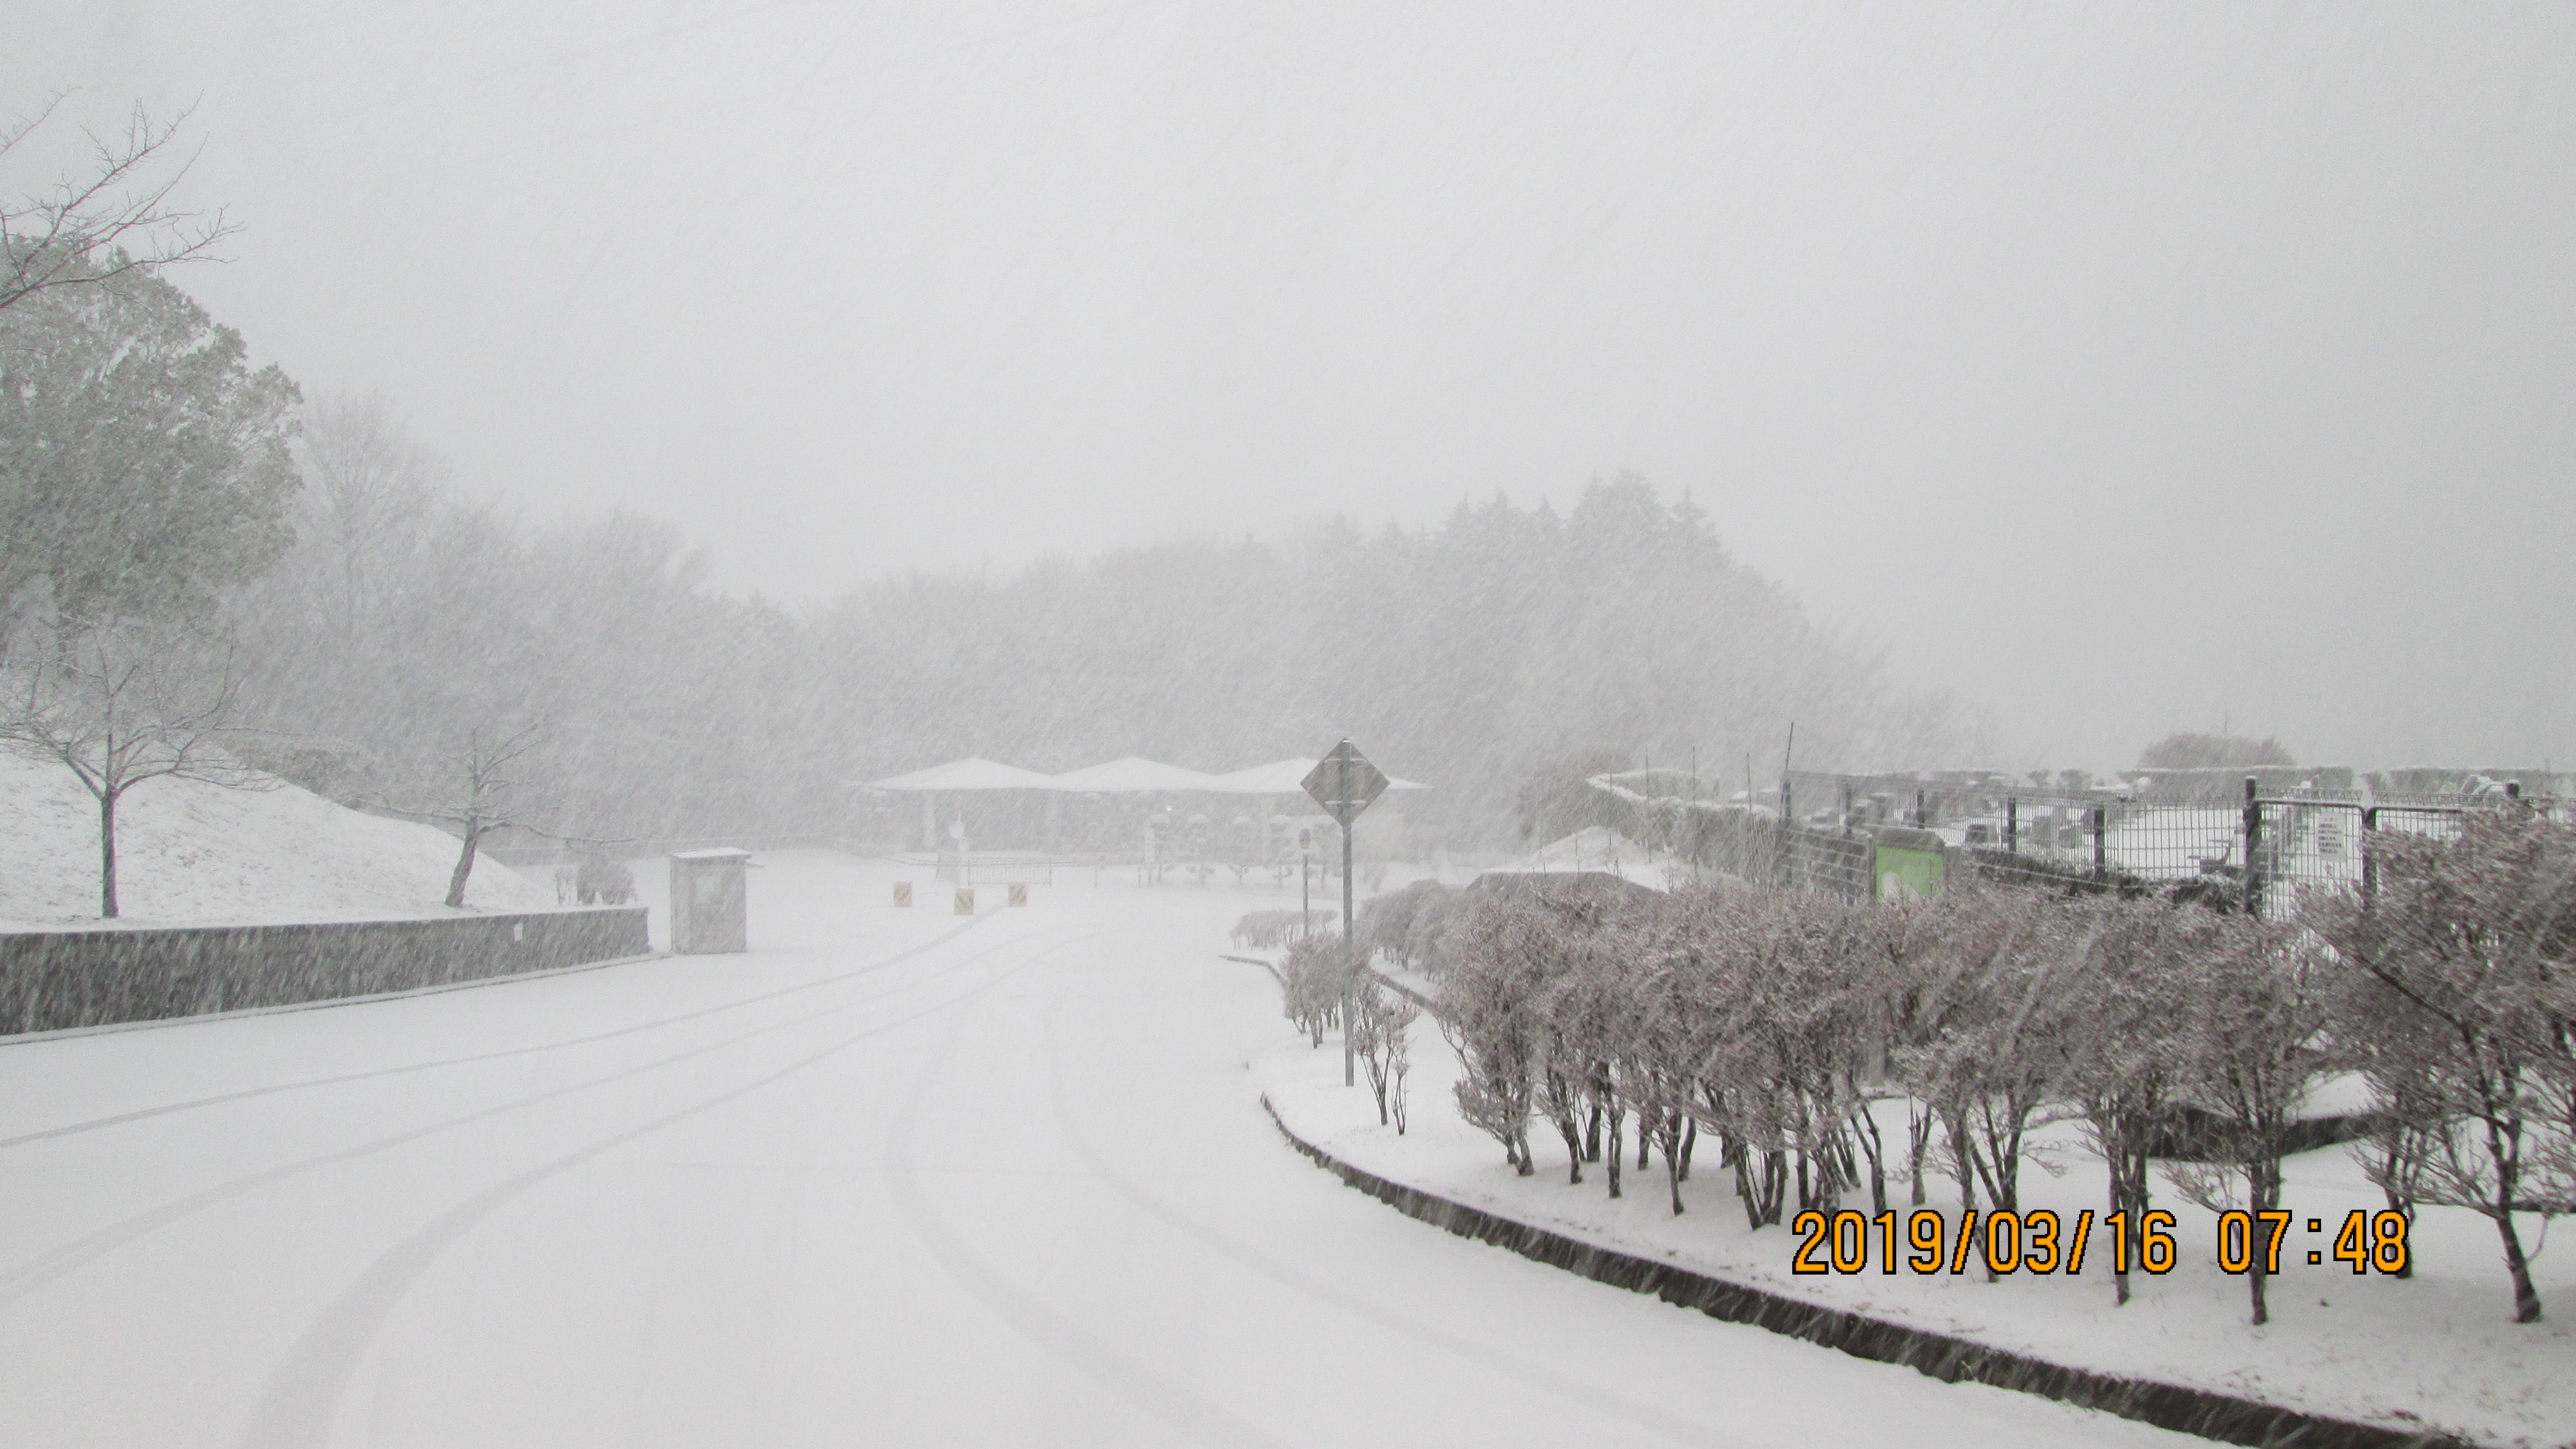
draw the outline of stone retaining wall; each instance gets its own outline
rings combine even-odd
[[[645,907],[623,906],[495,915],[252,926],[177,928],[99,928],[0,934],[0,1035],[108,1025],[372,995],[475,981],[647,954]]]

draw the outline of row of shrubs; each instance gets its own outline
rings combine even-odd
[[[1239,920],[1231,932],[1231,939],[1238,948],[1264,950],[1281,948],[1309,934],[1318,917],[1311,911],[1272,910],[1248,913]]]
[[[1340,931],[1295,937],[1278,968],[1285,1012],[1319,1049],[1330,1031],[1341,1025],[1346,1008],[1351,1022],[1347,1038],[1357,1066],[1371,1086],[1383,1126],[1392,1124],[1400,1135],[1407,1129],[1410,1030],[1421,1014],[1416,1002],[1370,972],[1352,973]]]
[[[1439,976],[1439,1023],[1461,1062],[1457,1106],[1524,1174],[1537,1170],[1532,1135],[1561,1139],[1573,1182],[1596,1162],[1615,1197],[1628,1140],[1642,1168],[1660,1154],[1674,1212],[1704,1136],[1756,1229],[1798,1210],[1925,1201],[1927,1171],[1951,1178],[1965,1207],[2017,1212],[2027,1145],[2041,1127],[2070,1121],[2109,1168],[2109,1209],[2139,1223],[2151,1206],[2153,1158],[2184,1197],[2215,1209],[2277,1210],[2284,1156],[2318,1141],[2304,1108],[2326,1080],[2358,1073],[2375,1102],[2359,1152],[2395,1212],[2441,1204],[2485,1214],[2498,1231],[2520,1322],[2541,1316],[2515,1214],[2576,1213],[2576,830],[2537,819],[2480,817],[2452,841],[2392,833],[2369,844],[2379,864],[2376,894],[2317,893],[2285,921],[2232,913],[2226,900],[2074,893],[1961,879],[1931,901],[1875,903],[1780,889],[1700,888],[1673,893],[1412,888],[1374,902],[1360,929],[1366,953]],[[1303,1018],[1319,1043],[1338,995],[1339,941],[1315,937],[1291,951],[1290,1015],[1299,1015],[1299,960],[1311,967]],[[2254,1322],[2266,1321],[2265,1279],[2247,1274]],[[1902,1126],[1868,1105],[1895,1096],[1905,1103]]]

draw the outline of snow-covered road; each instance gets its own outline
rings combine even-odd
[[[1346,1189],[1281,1144],[1258,1105],[1244,1062],[1288,1030],[1262,973],[1218,958],[1228,923],[1273,895],[1071,881],[975,919],[885,908],[888,870],[826,855],[778,855],[754,878],[752,954],[658,961],[380,1003],[0,1046],[0,1443],[38,1445],[664,1445],[1947,1444],[2196,1443],[2039,1400],[1928,1380],[1681,1311],[1445,1235]]]

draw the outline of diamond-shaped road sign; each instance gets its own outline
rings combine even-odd
[[[1305,791],[1346,829],[1389,785],[1388,777],[1362,755],[1346,738],[1301,781]]]

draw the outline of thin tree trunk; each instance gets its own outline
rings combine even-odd
[[[2414,1240],[2411,1234],[2414,1215],[2414,1203],[2411,1198],[2403,1196],[2394,1185],[2384,1185],[2383,1190],[2390,1211],[2399,1213],[2406,1221],[2410,1230],[2409,1238],[2410,1250],[2405,1264],[2393,1276],[2402,1279],[2412,1278],[2416,1253],[2412,1247]],[[2390,1182],[2395,1180],[2392,1174]]]
[[[2143,1152],[2134,1150],[2126,1132],[2111,1154],[2110,1191],[2110,1212],[2114,1215],[2127,1214],[2123,1221],[2132,1225],[2130,1231],[2138,1231],[2137,1225],[2142,1223],[2147,1204],[2144,1186],[2149,1165]],[[2132,1298],[2130,1275],[2125,1266],[2114,1258],[2115,1306],[2125,1306]]]
[[[481,830],[479,825],[468,823],[457,862],[453,871],[445,901],[448,908],[462,908],[468,879],[476,857]]]
[[[1609,1109],[1603,1161],[1607,1172],[1608,1196],[1614,1200],[1623,1197],[1621,1138],[1624,1112],[1614,1102]]]
[[[2537,1323],[2542,1319],[2542,1304],[2532,1280],[2529,1264],[2509,1211],[2500,1207],[2495,1219],[2503,1245],[2515,1297],[2515,1323]]]
[[[2497,1168],[2495,1205],[2491,1214],[2501,1237],[2515,1299],[2515,1323],[2536,1323],[2542,1319],[2542,1304],[2531,1276],[2529,1263],[2512,1218],[2514,1195],[2519,1182],[2519,1152],[2508,1157],[2497,1125],[2491,1117],[2487,1124],[2491,1153]]]
[[[1749,1229],[1758,1230],[1762,1223],[1759,1193],[1753,1179],[1752,1151],[1739,1143],[1731,1146],[1728,1155],[1735,1174],[1737,1193],[1747,1215]]]
[[[1908,1101],[1908,1128],[1911,1188],[1911,1207],[1923,1208],[1928,1200],[1925,1177],[1924,1160],[1935,1123],[1934,1116],[1927,1107],[1909,1094]]]
[[[1851,1136],[1860,1148],[1862,1157],[1867,1163],[1873,1215],[1889,1211],[1884,1155],[1884,1142],[1867,1097],[1860,1096],[1850,1127]]]
[[[2262,1242],[2258,1240],[2264,1212],[2278,1209],[2281,1192],[2280,1158],[2274,1156],[2248,1165],[2249,1205],[2252,1211],[2252,1225],[2248,1229],[2248,1281],[2253,1326],[2260,1327],[2268,1323],[2268,1276]],[[2276,1128],[2263,1151],[2277,1151],[2281,1134]]]
[[[117,918],[119,914],[115,829],[118,792],[102,791],[99,795],[100,812],[101,872],[101,918]]]

